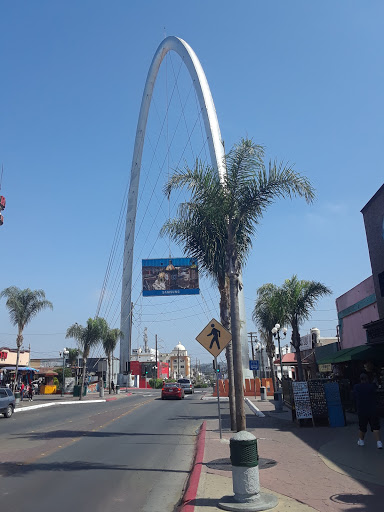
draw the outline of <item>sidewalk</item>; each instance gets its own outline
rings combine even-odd
[[[366,445],[362,447],[357,446],[357,424],[353,423],[341,428],[319,427],[300,427],[291,420],[291,414],[289,410],[279,413],[274,413],[274,404],[270,401],[262,402],[253,398],[251,402],[266,416],[255,416],[247,405],[247,430],[255,435],[258,439],[259,465],[261,490],[277,495],[279,499],[278,506],[272,510],[279,512],[355,512],[382,512],[384,504],[384,450],[378,450],[370,431],[366,437]],[[180,508],[184,512],[213,512],[219,510],[216,506],[223,496],[233,494],[231,468],[229,456],[229,439],[234,434],[229,431],[228,404],[221,404],[223,417],[223,440],[219,439],[218,420],[212,419],[206,421],[206,433],[201,470],[196,496]]]

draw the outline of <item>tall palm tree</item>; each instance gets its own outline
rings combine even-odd
[[[284,318],[284,314],[282,306],[281,293],[278,287],[270,282],[259,287],[257,291],[257,296],[254,309],[252,315],[252,319],[259,329],[264,342],[266,343],[266,348],[271,370],[274,389],[276,389],[276,381],[274,369],[275,351],[275,345],[272,333],[272,330],[276,323],[282,324]]]
[[[209,212],[205,210],[206,203],[194,205],[193,215],[183,216],[187,211],[184,205],[180,205],[178,218],[168,220],[164,225],[161,231],[161,235],[168,235],[174,242],[183,247],[184,252],[197,260],[202,271],[214,280],[218,288],[220,296],[220,321],[225,328],[230,331],[229,281],[226,276],[225,266],[226,258],[224,236],[217,237],[218,230],[224,227],[220,224],[213,226],[212,223],[218,219],[210,219]],[[231,430],[236,430],[236,413],[234,389],[234,377],[232,341],[226,346],[226,354],[229,388],[228,393],[229,397]]]
[[[239,306],[238,294],[240,285],[240,275],[248,255],[252,247],[252,239],[255,235],[257,225],[267,207],[279,198],[296,196],[304,197],[309,204],[314,199],[314,191],[307,178],[296,173],[289,167],[270,162],[268,172],[263,161],[264,149],[248,139],[243,139],[226,156],[227,171],[222,183],[215,169],[197,164],[194,169],[177,170],[170,178],[165,188],[168,194],[175,188],[187,187],[191,193],[191,201],[182,205],[181,212],[183,218],[191,217],[199,206],[204,205],[207,217],[206,227],[210,224],[218,230],[214,234],[221,244],[225,244],[225,259],[226,275],[229,280],[231,320],[235,382],[236,416],[236,427],[238,431],[245,429],[245,419]]]
[[[15,375],[13,389],[15,392],[17,381],[20,351],[23,341],[23,330],[36,315],[41,311],[47,308],[53,309],[52,303],[45,298],[45,292],[42,290],[21,289],[15,286],[11,286],[3,290],[0,294],[0,298],[5,297],[6,299],[6,306],[8,310],[12,324],[18,328],[18,332],[16,340],[17,351]]]
[[[106,321],[102,318],[98,317],[94,319],[90,318],[87,321],[87,325],[84,327],[76,323],[72,325],[67,329],[66,338],[74,338],[78,342],[83,359],[83,367],[80,394],[79,400],[81,400],[83,396],[87,360],[91,347],[100,342],[106,329]]]
[[[105,353],[107,358],[108,364],[108,371],[109,379],[108,378],[109,395],[111,392],[111,361],[113,353],[116,347],[117,343],[119,339],[123,338],[123,332],[117,328],[113,329],[107,328],[104,332],[102,338],[102,342]]]
[[[280,323],[285,324],[289,323],[292,329],[291,345],[295,348],[298,367],[298,378],[301,382],[304,378],[300,349],[300,336],[299,327],[304,321],[308,320],[318,300],[322,297],[333,292],[323,284],[317,281],[299,280],[295,274],[291,279],[286,279],[281,288],[281,295],[283,302],[284,316],[285,320]]]

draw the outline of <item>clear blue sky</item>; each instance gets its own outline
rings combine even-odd
[[[311,320],[302,327],[303,335],[313,326],[320,328],[322,335],[335,335],[336,317],[334,299],[371,274],[361,209],[383,183],[383,173],[384,5],[382,1],[269,1],[149,1],[141,2],[85,0],[66,2],[47,0],[8,2],[0,1],[0,162],[5,166],[1,192],[8,201],[0,231],[1,264],[0,289],[13,285],[45,290],[55,309],[41,314],[25,329],[25,345],[31,344],[32,356],[56,356],[61,348],[71,343],[63,337],[68,326],[75,322],[83,323],[95,313],[129,173],[139,107],[149,63],[164,35],[176,35],[187,41],[199,56],[211,88],[227,149],[244,135],[266,146],[267,156],[295,164],[295,169],[308,176],[317,190],[317,200],[312,207],[301,201],[281,201],[272,206],[262,222],[245,272],[248,331],[256,330],[250,318],[257,287],[266,282],[281,283],[296,272],[300,278],[322,281],[334,291],[333,296],[321,301]],[[155,332],[159,334],[164,348],[172,349],[180,339],[194,359],[210,360],[194,339],[212,316],[218,316],[218,306],[199,305],[183,300],[158,311],[158,324],[151,315],[137,309],[135,340],[147,325],[152,347]],[[0,346],[14,346],[16,334],[2,300],[0,304]],[[206,284],[203,301],[215,303],[215,295]],[[171,310],[181,322],[164,321]]]

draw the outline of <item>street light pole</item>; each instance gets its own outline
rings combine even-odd
[[[280,361],[281,379],[281,386],[282,388],[283,375],[282,354],[281,350],[280,335],[280,324],[276,324],[274,328],[272,329],[272,333],[275,338],[277,337],[278,343],[279,357]],[[282,330],[285,339],[285,337],[287,332],[287,328],[284,327]],[[279,387],[279,381],[277,378],[277,383]]]
[[[62,376],[62,387],[61,394],[62,398],[64,396],[65,386],[65,355],[66,357],[69,353],[70,352],[66,349],[68,348],[64,348],[62,353],[63,357],[63,361]]]

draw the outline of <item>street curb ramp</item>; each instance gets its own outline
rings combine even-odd
[[[201,425],[199,432],[197,436],[194,460],[192,466],[192,470],[187,482],[184,494],[181,500],[181,505],[175,508],[177,512],[194,512],[195,508],[192,502],[196,499],[200,478],[204,456],[206,429],[206,420]]]

